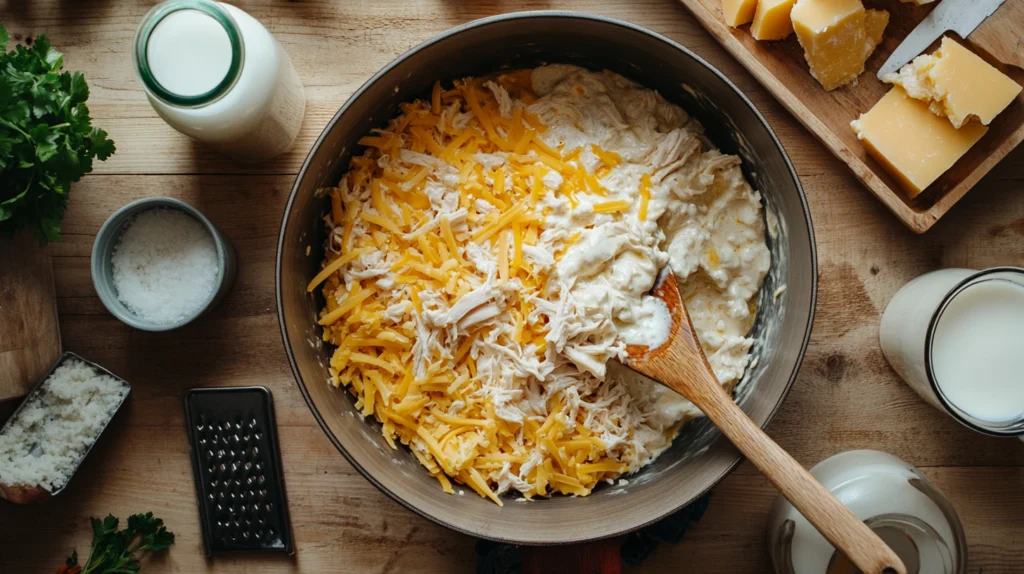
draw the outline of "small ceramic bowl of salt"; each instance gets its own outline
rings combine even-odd
[[[93,247],[91,266],[94,286],[105,307],[121,321],[135,328],[148,331],[168,331],[187,324],[217,304],[230,288],[237,270],[236,255],[228,239],[199,211],[187,203],[171,198],[147,198],[130,203],[114,213],[101,228]]]

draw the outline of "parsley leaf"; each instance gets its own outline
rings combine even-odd
[[[93,539],[89,557],[83,566],[79,566],[77,551],[68,557],[58,574],[118,574],[139,572],[140,567],[138,556],[145,552],[158,552],[169,548],[174,542],[174,534],[168,531],[161,520],[150,513],[129,516],[125,530],[119,529],[120,520],[110,514],[102,520],[95,518],[90,519],[93,532]]]
[[[93,127],[87,106],[89,88],[82,73],[63,72],[63,54],[51,46],[45,36],[38,36],[30,48],[19,45],[7,52],[10,36],[0,23],[0,235],[11,235],[20,228],[29,228],[43,243],[60,240],[60,223],[67,205],[70,185],[92,170],[94,159],[105,160],[115,152],[115,146],[104,130]]]

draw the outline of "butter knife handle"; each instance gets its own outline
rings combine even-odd
[[[1017,67],[1024,70],[1024,0],[1008,0],[988,18],[977,27],[969,36],[970,43],[976,46],[1004,64]]]

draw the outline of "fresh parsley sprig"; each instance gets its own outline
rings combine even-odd
[[[70,185],[92,170],[93,159],[105,160],[115,152],[115,146],[102,129],[92,127],[87,102],[89,89],[82,73],[62,72],[63,54],[51,47],[45,36],[38,36],[29,48],[19,45],[10,51],[5,51],[10,38],[5,28],[0,23],[0,234],[9,236],[22,227],[31,229],[43,243],[60,240],[60,221],[67,205]]]
[[[174,543],[174,534],[168,531],[161,520],[150,513],[129,516],[125,530],[119,530],[119,519],[109,514],[103,521],[91,517],[93,538],[90,556],[84,565],[79,565],[77,552],[73,553],[65,562],[57,574],[134,574],[141,568],[137,557],[144,552],[158,552],[166,549]]]

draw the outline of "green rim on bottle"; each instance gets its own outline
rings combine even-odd
[[[180,107],[197,107],[209,104],[223,97],[235,84],[242,72],[244,57],[244,44],[240,33],[234,20],[229,13],[215,2],[207,0],[182,0],[165,2],[153,8],[146,16],[135,34],[133,55],[136,71],[145,88],[155,97],[169,104]],[[154,77],[148,61],[148,43],[153,32],[162,20],[170,14],[182,10],[194,10],[202,12],[214,18],[224,29],[228,37],[232,51],[231,63],[223,79],[211,90],[202,94],[186,96],[174,93],[166,88]]]

